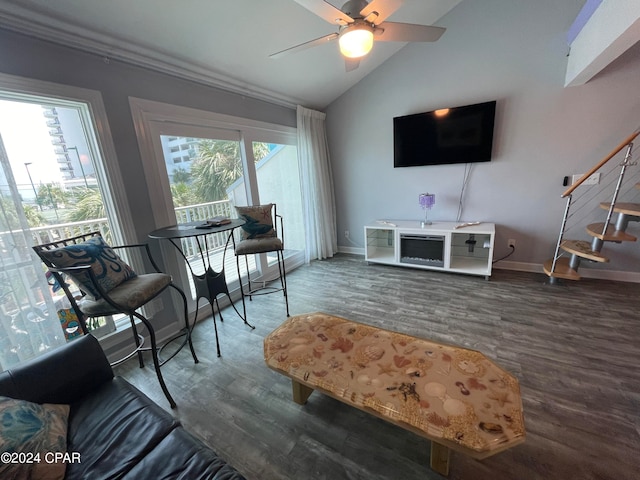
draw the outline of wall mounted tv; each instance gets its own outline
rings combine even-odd
[[[492,153],[494,124],[496,101],[488,102],[398,117],[393,118],[394,134],[394,167],[401,167],[479,162],[491,161]]]

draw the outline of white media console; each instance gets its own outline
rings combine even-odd
[[[491,223],[483,223],[455,228],[462,223],[435,221],[431,224],[422,226],[420,221],[383,220],[364,226],[365,244],[365,258],[367,262],[476,275],[481,275],[488,279],[491,274],[495,233],[495,225]]]

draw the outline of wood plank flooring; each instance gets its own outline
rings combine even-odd
[[[453,451],[449,479],[500,480],[638,479],[640,472],[640,284],[584,280],[557,286],[545,285],[546,275],[496,270],[488,282],[484,278],[367,264],[361,256],[339,254],[331,260],[313,262],[288,274],[290,314],[321,311],[400,332],[479,350],[520,379],[527,434],[526,443],[479,462]],[[194,366],[187,348],[163,368],[164,378],[179,407],[171,413],[250,480],[270,479],[443,479],[429,468],[429,441],[314,391],[305,407],[292,402],[291,381],[265,367],[262,339],[285,319],[284,298],[278,294],[259,297],[247,303],[249,319],[257,329],[248,329],[231,308],[223,310],[224,322],[218,324],[223,357],[217,359],[211,317],[199,323],[194,330],[194,343],[201,362]],[[160,390],[150,362],[143,370],[133,360],[115,370],[169,411],[168,405]]]

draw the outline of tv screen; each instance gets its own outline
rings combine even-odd
[[[492,152],[494,124],[496,101],[475,104],[398,117],[393,118],[394,132],[394,167],[403,167],[429,165],[480,162],[487,162],[491,160]]]

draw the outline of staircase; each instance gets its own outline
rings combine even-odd
[[[545,262],[543,266],[544,271],[550,278],[550,283],[556,283],[558,279],[578,280],[582,277],[578,272],[582,261],[605,263],[610,261],[603,251],[607,243],[635,242],[637,238],[627,232],[630,222],[640,222],[640,172],[632,170],[638,163],[632,161],[633,142],[640,133],[639,129],[627,138],[606,157],[564,192],[561,197],[567,200],[561,227],[553,258]],[[576,240],[565,238],[575,230],[582,230],[585,224],[590,240]],[[600,173],[599,186],[584,184],[595,173]],[[624,152],[624,158],[617,163],[612,161],[620,152]],[[604,222],[591,223],[595,218],[604,216]],[[625,196],[630,201],[623,201]],[[602,210],[607,212],[605,217]]]

